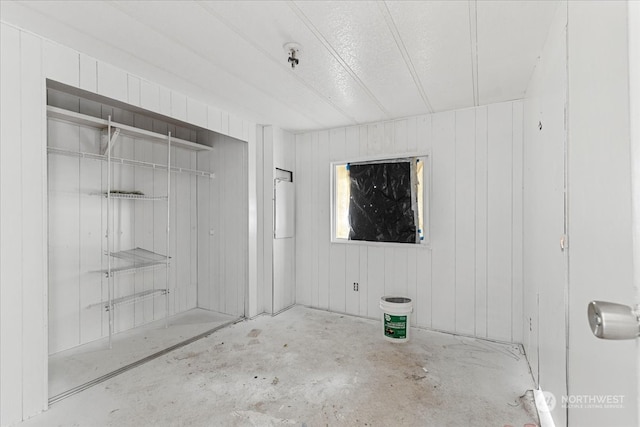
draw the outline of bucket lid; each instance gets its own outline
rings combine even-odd
[[[382,300],[388,303],[401,304],[411,303],[412,300],[410,298],[402,297],[385,296],[381,298]]]

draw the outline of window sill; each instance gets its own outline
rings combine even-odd
[[[347,245],[364,246],[384,248],[405,248],[410,249],[415,248],[421,250],[431,250],[431,245],[429,241],[418,244],[405,243],[385,242],[358,241],[354,240],[340,239],[333,238],[331,241],[331,244]]]

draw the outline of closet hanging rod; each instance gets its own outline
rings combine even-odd
[[[77,157],[96,160],[105,161],[107,160],[105,155],[98,154],[94,153],[80,152],[53,147],[48,147],[47,150],[49,153],[63,155],[71,157]],[[166,170],[166,165],[162,164],[158,164],[136,160],[112,157],[111,160],[114,163],[132,166],[138,166],[161,170]],[[215,179],[215,173],[173,166],[171,168],[171,172],[183,173],[210,178],[211,179]]]
[[[61,108],[51,106],[47,106],[47,113],[48,117],[65,121],[72,123],[100,129],[107,129],[109,122],[107,120],[75,112]],[[122,124],[115,122],[111,122],[113,127],[119,129],[123,135],[129,136],[135,138],[144,139],[156,142],[166,142],[169,135],[166,135],[127,125]],[[172,145],[183,148],[200,151],[211,151],[212,147],[198,143],[178,138],[172,137]]]

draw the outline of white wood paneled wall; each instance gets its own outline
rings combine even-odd
[[[409,296],[414,302],[413,325],[503,341],[522,342],[522,135],[523,105],[520,100],[459,111],[440,113],[387,122],[296,135],[296,297],[298,303],[329,310],[375,318],[381,314],[378,305],[381,296],[390,294]],[[330,243],[330,161],[350,161],[362,156],[397,155],[416,152],[431,152],[430,247]],[[353,291],[353,282],[359,282],[359,292]]]
[[[524,176],[525,191],[523,203],[524,211],[524,297],[523,316],[524,320],[523,343],[532,374],[537,385],[543,390],[558,396],[566,396],[566,327],[567,253],[560,248],[559,241],[565,230],[565,153],[566,145],[565,112],[567,97],[567,52],[566,39],[567,9],[566,4],[557,10],[548,38],[530,82],[524,102]],[[557,407],[550,411],[557,425],[566,425],[566,409]]]
[[[49,349],[50,354],[106,336],[108,332],[108,317],[103,306],[95,304],[107,300],[107,280],[99,271],[106,268],[106,258],[102,255],[106,250],[106,201],[98,195],[106,191],[106,163],[97,160],[74,158],[52,154],[48,160],[49,206]],[[170,227],[169,316],[197,306],[197,281],[196,258],[197,253],[196,177],[175,172],[171,178]],[[136,201],[115,199],[114,204],[114,251],[138,247],[166,254],[166,202]],[[80,126],[50,118],[48,125],[48,146],[99,154],[101,132],[97,129]],[[142,191],[146,195],[166,195],[166,172],[113,164],[113,189]],[[166,309],[164,297],[158,297],[116,307],[115,314],[115,331],[120,332],[164,317]],[[167,154],[166,145],[120,136],[113,149],[113,156],[166,164]],[[114,276],[115,297],[125,296],[151,289],[165,288],[165,270],[157,270]],[[196,153],[187,149],[172,147],[172,166],[196,169]]]
[[[14,424],[47,408],[47,359],[48,355],[47,332],[47,214],[46,203],[47,181],[46,129],[46,79],[51,79],[128,103],[246,141],[254,149],[256,142],[255,125],[236,116],[99,61],[91,57],[0,21],[0,89],[1,95],[0,194],[0,425]],[[256,242],[258,231],[254,228],[249,238]],[[249,311],[256,314],[258,304],[253,297],[256,306],[249,306]],[[256,293],[256,283],[248,286],[252,293]]]
[[[45,83],[43,77],[43,52],[48,45],[39,38],[1,23],[0,30],[0,97],[0,232],[0,425],[7,425],[21,420],[24,414],[34,414],[46,407],[47,391],[46,274],[47,247],[46,230],[46,156]]]
[[[199,237],[198,242],[198,306],[204,308],[240,317],[245,314],[245,297],[248,269],[248,249],[247,244],[248,234],[248,204],[247,143],[227,136],[217,135],[213,139],[213,151],[198,153],[197,165],[199,170],[215,171],[216,176],[214,180],[204,177],[198,177],[197,213],[198,217],[197,233]]]
[[[273,239],[273,226],[270,230],[273,243],[273,262],[272,313],[276,313],[296,303],[295,268],[295,238]],[[271,169],[274,177],[271,181],[272,187],[276,168],[291,171],[294,183],[294,189],[297,176],[295,164],[295,140],[293,134],[274,127],[269,127],[264,132],[272,139],[273,151],[273,165]],[[273,194],[273,186],[270,194]],[[298,233],[295,229],[294,235]]]
[[[262,209],[263,227],[261,235],[262,252],[263,256],[259,262],[258,269],[261,273],[261,300],[266,313],[276,313],[296,302],[295,267],[296,239],[274,239],[274,180],[276,176],[275,168],[292,171],[294,184],[298,178],[296,170],[296,148],[294,136],[290,133],[273,126],[265,126],[263,130],[262,158],[261,173],[262,179],[260,204]],[[295,187],[297,196],[299,189]],[[295,234],[299,232],[296,226]]]

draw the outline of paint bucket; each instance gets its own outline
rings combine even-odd
[[[382,311],[383,337],[387,340],[393,342],[405,342],[409,340],[410,330],[410,315],[412,312],[412,299],[404,297],[383,296],[380,301],[380,307]]]

